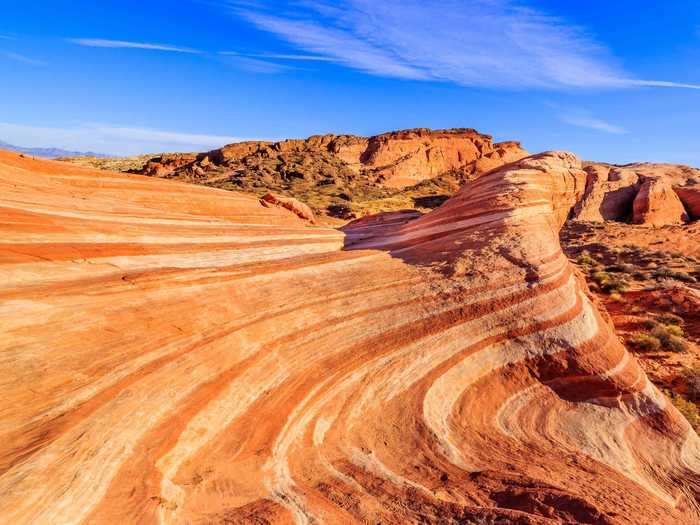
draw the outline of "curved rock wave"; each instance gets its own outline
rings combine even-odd
[[[699,517],[700,453],[698,436],[649,381],[589,299],[585,284],[561,252],[557,232],[585,189],[586,177],[574,155],[553,152],[530,157],[479,178],[430,214],[396,213],[361,219],[339,230],[311,226],[285,207],[265,207],[249,196],[167,181],[93,171],[4,154],[0,154],[1,355],[0,360],[0,521],[10,523],[655,523],[697,523]]]

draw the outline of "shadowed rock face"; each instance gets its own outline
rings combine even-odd
[[[561,252],[556,233],[585,190],[586,176],[573,154],[551,153],[531,157],[471,182],[440,208],[423,216],[411,211],[363,219],[338,230],[314,227],[283,206],[264,207],[257,198],[174,182],[100,172],[0,154],[2,360],[0,366],[0,523],[518,523],[697,524],[700,452],[697,435],[649,381],[590,302],[584,285]]]

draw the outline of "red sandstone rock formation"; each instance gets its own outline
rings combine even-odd
[[[340,231],[313,227],[283,207],[263,207],[257,198],[175,182],[100,172],[0,153],[0,279],[2,334],[0,341],[0,523],[341,523],[698,524],[699,437],[649,381],[587,297],[585,286],[559,249],[557,231],[584,190],[586,177],[574,155],[551,153],[529,158],[475,180],[440,208],[418,219],[415,212],[359,220]]]
[[[282,196],[271,193],[268,193],[261,198],[261,203],[265,206],[280,206],[292,212],[299,217],[312,223],[315,223],[315,218],[313,212],[306,204],[302,203],[296,199]]]
[[[671,183],[659,178],[646,180],[642,185],[633,202],[633,210],[632,223],[650,226],[659,226],[677,224],[682,224],[688,221],[688,216],[682,202],[674,191]]]
[[[680,224],[687,220],[687,215],[684,219],[682,206],[671,189],[688,188],[697,181],[700,182],[700,170],[681,165],[641,163],[618,166],[590,163],[584,167],[588,175],[586,189],[583,199],[575,207],[573,217],[578,220],[600,222],[609,220],[624,221],[656,226]]]
[[[684,205],[690,216],[694,221],[700,219],[700,186],[686,186],[684,187],[675,187],[674,190]]]
[[[170,163],[170,156],[157,157],[148,163],[140,173],[148,175],[191,178],[203,177],[209,171],[217,172],[227,169],[240,173],[241,177],[269,176],[281,169],[278,176],[300,179],[327,184],[328,180],[355,175],[366,181],[392,188],[403,188],[451,171],[462,171],[467,175],[476,175],[528,155],[516,141],[493,144],[491,137],[470,129],[434,130],[419,128],[387,133],[368,138],[348,135],[333,135],[313,136],[305,140],[287,140],[275,143],[265,142],[246,142],[230,145],[195,157],[175,156]],[[300,160],[294,154],[304,154]]]

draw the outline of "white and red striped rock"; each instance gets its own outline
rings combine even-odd
[[[100,172],[0,153],[0,415],[0,523],[338,523],[697,524],[700,453],[698,436],[649,381],[587,297],[585,287],[559,248],[557,231],[584,190],[585,175],[574,155],[551,153],[529,158],[470,183],[443,206],[417,219],[415,212],[363,219],[340,230],[314,227],[282,207],[263,207],[257,198],[169,181]]]

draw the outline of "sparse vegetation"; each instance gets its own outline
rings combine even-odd
[[[667,268],[661,268],[654,271],[653,276],[657,279],[673,279],[688,283],[693,283],[697,282],[697,279],[691,275],[685,272],[672,270]]]
[[[661,343],[659,339],[649,334],[645,333],[636,334],[628,341],[630,345],[637,349],[641,351],[657,351],[661,349]]]
[[[700,412],[696,403],[685,399],[679,395],[675,394],[671,394],[669,397],[674,405],[696,431],[700,431]]]
[[[592,258],[588,252],[584,251],[577,259],[577,263],[581,265],[589,266],[593,266],[597,265],[597,261],[593,257]]]
[[[158,156],[158,154],[148,154],[144,155],[129,157],[93,157],[89,156],[75,157],[63,157],[56,160],[91,168],[115,171],[126,172],[139,170],[143,168],[147,161],[154,157]]]
[[[625,279],[619,276],[614,276],[605,271],[597,271],[592,274],[593,279],[597,284],[601,290],[607,293],[619,293],[624,292],[628,289],[628,285]]]

